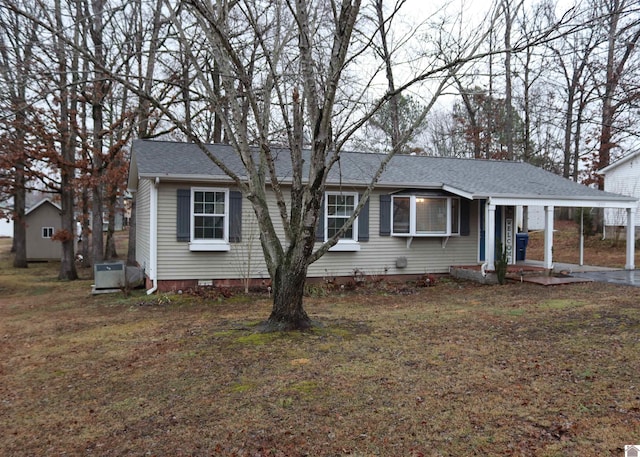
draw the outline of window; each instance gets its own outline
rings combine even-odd
[[[409,234],[411,225],[410,221],[411,207],[411,197],[393,197],[393,234]]]
[[[42,238],[52,238],[54,233],[54,227],[42,227]]]
[[[448,199],[440,198],[435,198],[415,197],[415,204],[416,223],[415,234],[429,234],[434,233],[443,234],[447,233],[448,205]]]
[[[326,214],[327,220],[326,224],[327,230],[326,239],[331,238],[343,227],[354,211],[357,203],[357,194],[326,194]],[[354,236],[354,226],[356,222],[354,220],[354,224],[346,230],[341,239],[358,241]]]
[[[324,241],[335,236],[338,232],[346,223],[353,213],[358,203],[359,197],[357,193],[326,192],[324,202]],[[358,219],[357,217],[341,236],[337,244],[330,249],[333,251],[355,251],[359,250],[358,239]]]
[[[191,250],[229,250],[228,241],[228,191],[224,189],[193,188],[191,192],[191,222]]]
[[[458,235],[460,231],[460,204],[458,198],[450,197],[413,196],[392,196],[392,234],[396,236],[443,236]]]

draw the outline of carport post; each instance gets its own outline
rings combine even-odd
[[[544,243],[544,256],[543,267],[547,270],[551,270],[553,266],[552,252],[553,240],[554,214],[554,206],[544,206],[545,214],[545,220]]]
[[[579,248],[579,266],[583,266],[584,264],[584,208],[580,208],[580,213],[581,217],[580,222],[580,227]]]
[[[496,205],[488,202],[485,206],[486,213],[485,214],[485,257],[487,265],[487,270],[491,271],[495,271],[495,249],[496,245],[495,232],[495,223]]]
[[[633,208],[627,208],[627,219],[626,242],[626,261],[625,270],[635,270],[635,221],[636,207]]]

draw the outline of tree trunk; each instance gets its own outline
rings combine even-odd
[[[92,264],[104,260],[104,242],[103,233],[104,185],[103,181],[104,169],[103,144],[104,112],[103,104],[106,94],[107,76],[101,68],[105,63],[103,51],[103,28],[104,0],[92,0],[92,8],[93,18],[91,22],[91,35],[94,45],[94,77],[91,103],[92,107],[93,133],[92,144],[93,164],[92,201]]]
[[[107,229],[105,245],[105,260],[111,260],[118,258],[115,241],[115,231],[116,209],[116,205],[117,195],[112,195],[109,197],[108,208],[108,214]]]
[[[78,279],[77,271],[75,265],[75,220],[74,216],[75,202],[74,180],[75,172],[75,150],[71,133],[69,105],[69,88],[67,82],[69,71],[67,65],[67,55],[64,41],[59,39],[56,47],[59,69],[59,104],[60,108],[59,115],[60,147],[61,163],[60,170],[61,182],[60,189],[62,214],[61,219],[62,239],[61,237],[62,249],[61,262],[58,279],[63,280],[74,280]],[[55,5],[56,23],[61,30],[63,29],[61,2],[56,0]]]
[[[278,266],[272,283],[273,293],[273,308],[270,316],[263,326],[263,331],[278,331],[305,330],[311,328],[311,321],[303,307],[304,286],[306,281],[307,267],[303,260],[302,259],[294,264],[285,264]]]
[[[68,175],[75,170],[72,166],[63,166],[62,171],[62,189],[61,194],[62,202],[61,203],[62,211],[61,225],[63,233],[67,235],[61,240],[62,248],[61,264],[58,279],[65,280],[74,280],[78,279],[77,271],[75,263],[75,220],[74,216],[75,200],[75,193],[73,190],[73,177]],[[66,154],[68,158],[73,154]]]
[[[24,166],[20,163],[15,165],[15,177],[14,184],[15,188],[14,195],[14,220],[13,231],[14,235],[13,244],[13,252],[15,252],[14,260],[13,264],[14,268],[27,268],[28,266],[26,251],[26,229],[25,216],[26,196],[25,185]]]
[[[510,5],[510,0],[503,0],[503,8],[505,15],[505,33],[504,37],[505,51],[504,59],[505,73],[505,123],[504,128],[507,151],[507,160],[514,160],[513,129],[513,122],[512,89],[511,66],[511,56],[512,54],[510,40],[511,42],[511,29],[515,12],[512,16]]]
[[[81,234],[82,244],[79,249],[82,256],[82,266],[86,268],[92,266],[91,253],[90,247],[91,241],[91,237],[90,216],[89,209],[90,201],[88,188],[84,187],[81,194],[82,204],[82,211]]]

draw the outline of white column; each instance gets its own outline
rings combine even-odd
[[[627,208],[627,219],[626,242],[626,262],[625,269],[630,270],[635,270],[635,222],[636,208]]]
[[[495,236],[495,216],[496,206],[488,203],[485,206],[486,211],[485,216],[485,257],[487,265],[487,270],[491,271],[495,270],[495,247],[496,243]]]
[[[552,269],[553,263],[552,253],[553,239],[554,215],[554,206],[544,206],[545,214],[545,221],[544,244],[544,258],[543,267],[548,270]]]
[[[583,266],[584,264],[584,212],[585,208],[580,208],[581,214],[580,228],[579,245],[579,266]],[[603,227],[606,227],[606,224],[603,224]]]

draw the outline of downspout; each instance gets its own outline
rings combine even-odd
[[[156,177],[151,189],[150,196],[150,222],[149,226],[150,230],[149,236],[150,252],[150,256],[149,260],[150,264],[150,278],[152,282],[152,287],[146,291],[147,295],[153,294],[158,289],[157,274],[157,202],[158,186],[160,182],[160,178]]]

